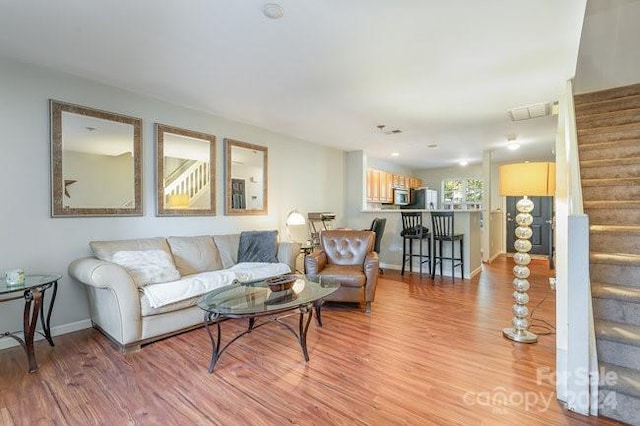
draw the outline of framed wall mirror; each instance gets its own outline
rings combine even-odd
[[[51,169],[52,217],[79,216],[141,216],[143,212],[142,204],[141,155],[141,119],[57,101],[50,99],[51,141]]]
[[[203,216],[216,214],[215,204],[216,200],[215,182],[216,152],[216,136],[159,124],[156,124],[157,164],[157,216]]]
[[[267,147],[251,144],[230,139],[225,139],[225,215],[268,215],[268,152]]]

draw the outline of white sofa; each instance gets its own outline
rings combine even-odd
[[[240,234],[227,235],[156,238],[112,241],[98,241],[89,243],[95,255],[75,260],[68,267],[69,275],[86,285],[93,325],[119,346],[122,352],[138,350],[144,344],[203,325],[204,312],[197,306],[197,302],[204,293],[221,286],[230,284],[234,279],[251,280],[295,271],[295,264],[300,248],[297,243],[277,242],[277,262],[238,262],[238,250],[240,242]]]

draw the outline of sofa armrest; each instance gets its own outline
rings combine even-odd
[[[278,261],[282,263],[286,263],[291,268],[291,272],[296,272],[296,262],[298,257],[300,253],[301,244],[292,242],[279,242],[278,245],[277,257]]]
[[[86,285],[91,309],[92,321],[123,345],[140,340],[142,331],[141,320],[141,310],[139,298],[139,289],[129,273],[122,267],[114,263],[104,261],[91,257],[85,257],[73,261],[68,268],[69,275]]]
[[[325,252],[321,250],[317,250],[305,256],[305,273],[309,275],[313,275],[317,274],[324,269],[327,263],[327,256]]]
[[[365,296],[365,302],[373,302],[375,298],[375,293],[379,271],[379,256],[376,252],[372,251],[367,254],[364,261],[364,272],[366,277]]]

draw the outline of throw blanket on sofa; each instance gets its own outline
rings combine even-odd
[[[239,263],[228,269],[201,273],[185,277],[179,280],[166,283],[147,285],[141,289],[147,297],[152,308],[157,308],[201,295],[220,287],[231,284],[234,280],[247,281],[262,279],[291,272],[289,266],[283,263],[265,263],[252,262],[248,263]]]

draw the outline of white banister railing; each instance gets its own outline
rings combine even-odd
[[[170,195],[187,195],[189,200],[190,201],[198,195],[210,182],[210,168],[208,162],[196,161],[172,182],[164,187],[165,199],[168,199]]]
[[[597,416],[597,391],[598,375],[589,274],[589,227],[588,218],[583,211],[575,113],[572,82],[568,81],[559,103],[558,129],[556,141],[556,266],[556,391],[559,399],[565,402],[569,409],[585,415],[593,414]]]

